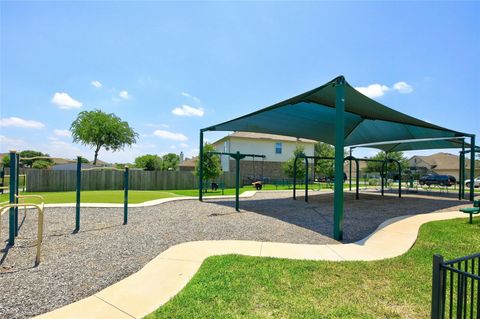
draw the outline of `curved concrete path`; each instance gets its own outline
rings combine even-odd
[[[374,233],[360,241],[351,244],[317,245],[227,240],[229,241],[200,241],[183,243],[169,248],[151,261],[138,272],[85,299],[36,317],[40,319],[67,318],[119,318],[141,318],[157,309],[178,293],[185,286],[198,270],[205,259],[211,256],[229,254],[296,259],[337,261],[358,260],[370,261],[394,257],[402,254],[409,250],[416,240],[420,226],[426,222],[464,217],[464,214],[457,212],[441,212],[394,218],[386,221],[380,225]]]

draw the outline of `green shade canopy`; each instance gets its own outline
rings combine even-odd
[[[328,143],[333,145],[335,141],[335,89],[334,85],[338,79],[344,79],[339,77],[317,88],[281,102],[235,119],[205,128],[203,131],[240,131],[276,134],[311,139]],[[345,146],[383,142],[420,139],[451,138],[469,136],[468,134],[441,127],[415,118],[389,108],[360,93],[345,81],[345,125],[344,136]],[[425,144],[418,144],[420,150]]]
[[[419,150],[434,149],[455,149],[462,148],[462,139],[429,139],[425,140],[417,140],[399,141],[393,142],[381,143],[362,145],[356,145],[351,148],[363,147],[374,148],[379,149],[386,152],[401,151]],[[470,149],[470,144],[468,143],[464,143],[465,149]],[[477,149],[480,149],[478,146]]]

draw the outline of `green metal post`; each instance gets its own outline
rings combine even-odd
[[[237,151],[235,159],[236,161],[236,177],[235,175],[236,181],[236,186],[235,184],[236,189],[236,193],[235,207],[236,211],[239,211],[239,193],[240,175],[240,152]]]
[[[204,145],[203,138],[204,138],[203,134],[203,130],[200,130],[200,134],[199,143],[200,143],[199,148],[199,170],[198,174],[199,178],[199,200],[202,201],[203,199],[203,164],[204,158],[203,149]]]
[[[81,156],[77,156],[76,176],[76,205],[75,226],[75,230],[73,231],[78,232],[80,229],[80,205],[81,185]]]
[[[129,167],[127,166],[125,166],[124,177],[124,220],[123,224],[126,225],[128,222],[128,200],[129,180]]]
[[[309,162],[308,164],[308,159],[309,158],[305,157],[305,202],[308,202],[308,168]]]
[[[18,204],[18,197],[17,197],[19,194],[19,175],[20,155],[18,154],[16,154],[16,163],[15,176],[16,174],[15,181],[15,203]],[[15,236],[18,236],[19,225],[18,220],[18,207],[15,207]]]
[[[353,190],[352,189],[352,159],[351,161],[352,153],[352,148],[350,148],[349,151],[349,158],[350,156],[349,165],[349,191]]]
[[[343,230],[344,208],[343,176],[344,140],[344,124],[345,102],[345,81],[343,77],[339,77],[335,84],[336,97],[335,104],[336,111],[335,124],[335,170],[334,193],[334,239],[339,240],[343,240]]]
[[[15,189],[16,167],[16,151],[11,149],[10,154],[10,171],[9,194],[9,204],[15,204]],[[12,247],[15,243],[15,227],[16,229],[15,220],[15,211],[13,207],[9,208],[9,236],[8,245]]]
[[[382,163],[381,176],[381,195],[384,196],[384,173],[386,160]]]
[[[471,135],[471,141],[470,148],[471,146],[470,155],[470,194],[469,199],[470,201],[474,201],[474,191],[475,165],[475,135]]]
[[[462,179],[461,181],[462,173],[462,152],[461,150],[459,153],[459,171],[458,180],[459,184],[458,193],[458,199],[461,200],[462,198]],[[464,149],[464,140],[462,140],[462,150]]]
[[[296,156],[294,161],[293,176],[293,199],[296,200],[296,183],[297,167],[297,162],[298,156]]]
[[[398,166],[399,182],[398,184],[399,188],[398,193],[399,191],[398,195],[400,199],[401,197],[401,182],[402,180],[401,167],[400,163],[397,161],[396,161]]]
[[[465,143],[464,139],[462,143],[461,162],[461,167],[462,165],[461,171],[461,175],[460,179],[461,179],[462,190],[461,195],[462,199],[465,199]]]

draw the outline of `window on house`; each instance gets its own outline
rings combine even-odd
[[[279,143],[275,143],[275,153],[278,154],[282,154],[282,143],[278,142]]]

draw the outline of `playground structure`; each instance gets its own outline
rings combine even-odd
[[[20,155],[13,149],[10,153],[10,168],[9,197],[9,201],[0,203],[0,239],[1,237],[2,221],[1,216],[9,210],[8,221],[9,219],[8,244],[10,247],[15,245],[15,238],[18,236],[20,227],[19,220],[18,208],[24,208],[24,219],[27,215],[27,209],[35,208],[38,214],[37,239],[36,245],[37,249],[35,261],[35,265],[40,264],[41,246],[43,239],[44,217],[44,211],[45,205],[43,197],[38,195],[19,195],[19,171]],[[81,210],[81,176],[82,172],[81,163],[81,157],[77,156],[76,185],[75,221],[75,227],[73,233],[80,232]],[[125,226],[128,222],[128,208],[129,168],[125,166],[125,170],[119,170],[124,172],[124,205],[123,223]],[[40,199],[40,203],[27,202],[22,203],[18,201],[26,199]],[[35,158],[25,158],[28,159],[37,159]],[[92,170],[97,168],[87,169]]]
[[[199,165],[203,165],[203,147],[204,133],[208,131],[236,131],[275,134],[309,139],[323,142],[333,145],[336,149],[334,161],[334,213],[333,238],[341,241],[343,237],[344,203],[343,179],[344,171],[344,158],[343,151],[345,147],[373,147],[387,152],[413,150],[458,148],[462,144],[464,149],[469,146],[472,155],[470,159],[470,180],[475,178],[475,159],[473,154],[477,148],[475,142],[475,135],[446,128],[424,121],[394,110],[362,94],[347,82],[344,76],[340,76],[316,88],[254,112],[200,129],[199,143],[200,147]],[[471,182],[469,200],[474,201],[474,188]],[[470,145],[465,145],[465,138],[470,138]],[[202,200],[202,191],[200,187],[198,200]]]
[[[234,153],[220,152],[208,152],[208,154],[217,155],[226,155],[232,157],[236,161],[235,184],[235,207],[236,211],[239,211],[240,179],[240,160],[247,157],[258,158],[265,158],[265,155],[253,154],[243,154],[239,152]],[[202,159],[199,166],[199,194],[200,200],[203,200],[203,191],[204,187],[203,174],[204,169],[203,164],[203,141],[200,150],[200,156]]]
[[[388,163],[396,163],[398,168],[398,197],[401,198],[401,185],[402,177],[401,166],[399,162],[395,159],[387,158],[385,160],[359,159],[351,155],[344,158],[344,162],[348,160],[350,165],[350,172],[351,170],[351,162],[352,160],[356,162],[356,195],[355,197],[358,201],[359,197],[359,183],[360,179],[359,168],[359,161],[371,162],[375,162],[382,163],[381,178],[381,195],[384,196],[384,191],[386,175],[386,169]],[[308,194],[309,190],[308,183],[308,159],[314,159],[314,168],[315,166],[315,162],[319,160],[335,160],[335,158],[331,157],[306,156],[305,154],[301,153],[295,157],[294,164],[293,191],[293,199],[296,199],[297,169],[298,164],[298,159],[304,159],[305,161],[306,172],[305,173],[305,202],[308,202]],[[351,191],[352,178],[350,178],[349,183],[349,187]],[[343,190],[343,184],[342,187]]]
[[[18,207],[24,207],[24,217],[26,218],[28,208],[35,208],[38,214],[36,251],[35,266],[40,263],[41,247],[43,239],[44,211],[44,198],[38,195],[19,195],[19,164],[20,156],[14,151],[10,151],[10,171],[9,194],[9,201],[0,203],[0,239],[1,237],[1,217],[8,209],[9,213],[9,233],[8,246],[13,246],[15,243],[15,238],[18,236],[20,227],[18,220],[19,220]],[[34,199],[32,198],[41,199],[41,204],[31,203],[20,203],[20,199]]]

